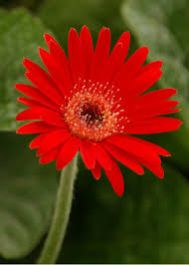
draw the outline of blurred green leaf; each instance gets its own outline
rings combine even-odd
[[[25,0],[0,0],[0,5],[4,7],[5,8],[14,8],[19,6],[23,6],[27,8],[34,9],[38,6],[39,2],[38,0],[29,0],[31,1]]]
[[[74,27],[79,31],[83,25],[87,25],[90,29],[96,38],[97,34],[102,26],[107,26],[113,29],[113,39],[116,39],[119,35],[125,28],[125,26],[120,15],[120,7],[122,0],[85,0],[81,0],[78,2],[74,0],[66,0],[62,1],[56,0],[46,0],[41,6],[39,10],[39,15],[42,20],[56,35],[60,41],[64,41],[64,46],[66,45],[67,39],[67,33],[70,27]]]
[[[185,18],[185,12],[181,17],[181,10],[183,11],[189,8],[189,2],[184,0],[182,1],[171,0],[167,1],[162,0],[158,1],[154,0],[148,1],[150,0],[126,0],[122,9],[122,15],[125,22],[130,29],[137,41],[139,45],[147,45],[150,49],[149,60],[163,59],[164,63],[164,73],[163,77],[159,82],[159,87],[173,87],[177,88],[179,93],[177,97],[181,102],[182,111],[178,115],[184,122],[184,124],[178,132],[162,136],[159,137],[161,142],[173,153],[175,161],[184,171],[189,169],[188,159],[189,143],[188,139],[189,129],[189,106],[188,108],[189,96],[188,90],[189,84],[189,73],[185,63],[187,51],[183,49],[181,43],[184,43],[186,33],[188,30],[188,24],[184,24]],[[179,28],[179,34],[175,34],[172,30],[178,23],[176,19],[172,19],[176,14],[178,10],[181,23],[184,27]]]
[[[66,239],[59,262],[70,263],[134,263],[138,264],[165,263],[189,263],[189,255],[188,251],[189,245],[189,228],[188,224],[189,216],[189,209],[188,196],[189,188],[188,183],[183,176],[176,170],[166,167],[166,177],[163,181],[156,178],[150,173],[147,173],[143,176],[139,176],[129,173],[128,170],[124,170],[126,184],[126,188],[124,197],[120,199],[113,193],[108,182],[104,176],[100,181],[95,182],[89,173],[80,172],[77,182],[79,188],[76,197]]]
[[[56,175],[55,170],[52,170],[51,167],[46,167],[45,170],[39,166],[37,161],[29,150],[28,148],[24,148],[27,144],[29,138],[24,139],[11,133],[0,133],[0,140],[1,151],[0,156],[0,178],[1,182],[0,189],[0,255],[8,259],[19,258],[29,254],[38,243],[46,231],[49,224],[53,201],[56,191]]]
[[[16,9],[11,11],[0,10],[0,78],[1,82],[0,87],[0,131],[4,130],[9,131],[15,130],[17,125],[15,121],[15,117],[18,112],[20,108],[20,104],[17,104],[16,101],[17,93],[15,89],[15,83],[20,82],[25,82],[23,68],[21,63],[23,56],[27,56],[37,61],[37,45],[43,45],[43,33],[45,32],[45,28],[42,24],[39,19],[32,16],[24,9]]]
[[[188,46],[189,38],[188,30],[189,20],[189,1],[185,0],[181,0],[183,1],[176,1],[176,3],[174,5],[172,4],[171,12],[168,13],[169,18],[167,21],[168,25],[170,29],[176,37],[179,42],[180,45],[182,49],[183,48],[185,55],[185,63],[189,68],[189,44]]]

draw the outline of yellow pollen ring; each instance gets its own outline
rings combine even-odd
[[[102,95],[96,94],[98,93],[86,92],[81,91],[76,93],[69,99],[66,107],[64,111],[64,118],[71,132],[78,137],[83,138],[94,141],[100,141],[109,136],[119,131],[119,127],[117,113],[114,113],[113,110],[112,102],[110,102]],[[83,115],[82,116],[83,108],[85,105],[98,109],[98,113],[94,113],[96,116],[91,120],[88,119],[92,116],[89,116],[91,113]]]

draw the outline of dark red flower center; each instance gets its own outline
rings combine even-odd
[[[97,105],[92,105],[88,103],[84,103],[82,107],[81,108],[81,112],[79,114],[81,117],[81,119],[84,119],[87,125],[90,126],[94,125],[95,123],[99,123],[103,121],[103,113],[102,115],[101,111]]]
[[[117,94],[118,91],[107,83],[103,84],[98,82],[93,84],[89,79],[89,81],[83,80],[85,81],[79,83],[75,85],[72,91],[70,96],[66,99],[67,101],[66,107],[62,110],[64,118],[71,132],[75,135],[89,140],[96,141],[100,141],[109,136],[113,134],[119,133],[123,132],[125,127],[124,124],[126,117],[123,113],[123,109],[121,106],[121,98]]]

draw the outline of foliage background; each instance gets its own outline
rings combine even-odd
[[[189,147],[189,120],[188,116],[189,110],[188,99],[189,76],[188,72],[189,64],[189,35],[188,31],[189,23],[189,0],[41,0],[0,0],[0,247],[1,263],[34,263],[43,243],[49,223],[59,178],[52,165],[43,167],[38,165],[35,155],[27,149],[30,137],[23,137],[15,135],[16,124],[14,118],[20,107],[16,102],[17,95],[13,85],[23,80],[23,69],[21,65],[22,57],[27,56],[37,61],[37,46],[43,46],[43,32],[51,32],[66,47],[68,29],[73,26],[79,30],[83,24],[89,25],[95,39],[101,26],[111,27],[113,43],[122,31],[129,30],[132,34],[132,50],[141,45],[147,45],[152,49],[148,60],[163,59],[165,63],[163,79],[159,82],[158,87],[174,86],[178,88],[178,97],[181,102],[182,111],[179,115],[184,122],[182,129],[176,133],[151,137],[152,140],[168,148],[173,154],[172,159],[164,159],[166,179],[162,181],[158,180],[148,172],[143,176],[137,176],[123,168],[126,184],[126,191],[123,199],[117,198],[112,191],[105,177],[99,182],[95,182],[80,160],[78,177],[75,189],[75,197],[70,221],[65,242],[59,258],[59,263],[189,263],[189,185],[188,181],[189,165],[188,161]]]

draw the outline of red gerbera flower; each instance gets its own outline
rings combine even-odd
[[[142,47],[126,60],[130,43],[130,36],[129,32],[124,32],[118,40],[112,51],[110,53],[111,34],[109,28],[102,28],[99,34],[96,46],[94,49],[90,32],[85,25],[79,35],[75,29],[70,29],[68,43],[68,57],[54,38],[48,34],[43,35],[50,51],[39,48],[39,54],[46,68],[47,72],[29,59],[24,59],[23,63],[27,70],[25,75],[33,85],[17,84],[16,88],[28,97],[21,97],[17,100],[28,107],[16,117],[18,121],[28,120],[32,122],[19,128],[17,132],[21,134],[35,134],[39,135],[29,144],[31,149],[37,149],[37,155],[41,164],[46,164],[56,159],[56,169],[63,169],[79,151],[87,168],[90,169],[95,179],[100,179],[102,168],[105,172],[107,177],[116,193],[122,196],[124,189],[124,180],[116,161],[117,160],[136,173],[142,175],[145,167],[155,174],[158,178],[163,178],[164,173],[161,164],[160,156],[170,156],[169,152],[154,144],[133,136],[134,135],[154,134],[176,130],[181,125],[181,121],[175,118],[164,116],[179,111],[176,107],[178,102],[169,98],[177,92],[174,88],[167,88],[156,91],[145,92],[160,79],[162,62],[157,61],[144,65],[148,52],[148,47]]]

